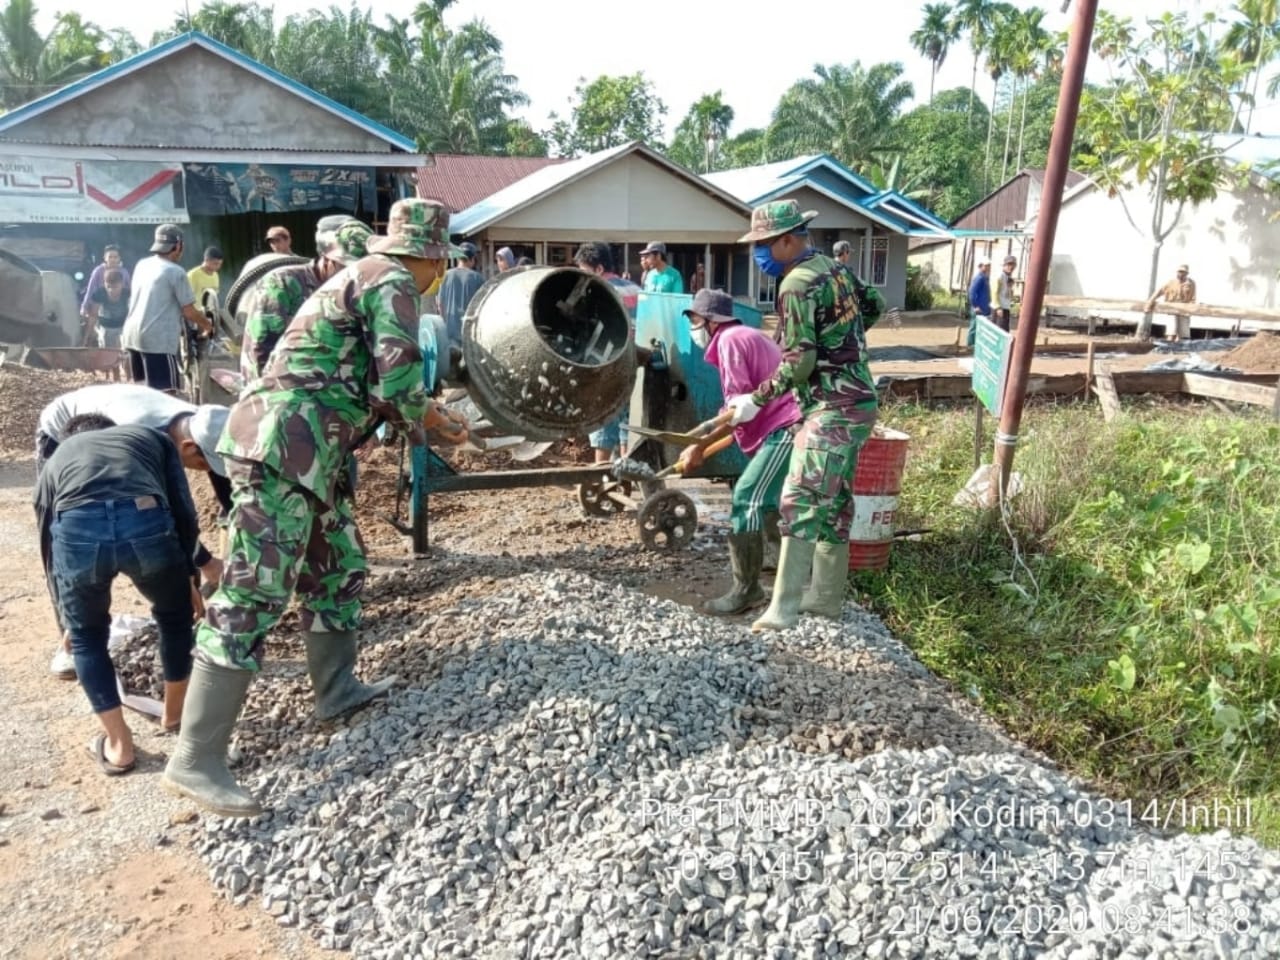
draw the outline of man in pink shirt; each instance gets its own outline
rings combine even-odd
[[[724,425],[681,454],[689,470],[697,467],[703,461],[702,450],[731,431],[740,449],[751,458],[733,487],[729,542],[733,584],[728,594],[704,603],[703,612],[718,615],[738,614],[768,598],[759,582],[764,557],[764,517],[767,512],[776,512],[790,460],[794,434],[802,417],[793,393],[788,391],[766,404],[755,418],[738,426]],[[689,319],[693,344],[704,348],[704,359],[719,371],[724,397],[750,393],[773,376],[782,358],[781,350],[768,335],[742,324],[733,314],[733,299],[721,290],[700,289],[684,314]]]

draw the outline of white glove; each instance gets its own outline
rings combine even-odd
[[[750,394],[744,394],[730,397],[727,402],[727,408],[731,410],[733,414],[730,423],[734,426],[749,422],[755,418],[761,408],[755,404]]]

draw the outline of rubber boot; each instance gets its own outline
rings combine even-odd
[[[814,554],[812,579],[810,587],[803,596],[800,607],[801,612],[837,620],[841,617],[849,570],[849,544],[818,543]]]
[[[315,695],[315,715],[322,720],[333,719],[386,693],[396,681],[395,676],[365,685],[353,676],[357,653],[356,631],[328,632],[313,631],[305,635],[308,671]]]
[[[769,630],[784,630],[795,626],[798,621],[801,597],[809,577],[815,550],[815,542],[790,537],[783,537],[778,570],[775,579],[771,603],[764,615],[753,623],[751,629],[754,634]]]
[[[703,603],[703,612],[720,616],[738,614],[765,599],[765,594],[759,583],[759,578],[763,561],[764,535],[759,531],[739,533],[730,533],[728,542],[733,581],[733,586],[727,594]]]
[[[768,512],[763,517],[765,542],[764,561],[762,567],[762,571],[772,572],[776,571],[778,563],[778,556],[781,544],[781,536],[779,528],[780,515],[776,512]]]
[[[227,768],[226,758],[229,741],[253,676],[251,671],[219,666],[198,658],[194,663],[184,706],[178,742],[162,778],[162,784],[169,792],[188,798],[219,815],[229,817],[253,817],[263,812],[258,802],[238,784]]]

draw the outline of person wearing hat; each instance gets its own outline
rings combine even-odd
[[[1006,332],[1010,330],[1012,310],[1014,295],[1014,274],[1017,264],[1017,258],[1012,255],[1008,255],[1004,258],[1001,272],[996,279],[996,307],[993,313],[993,318],[999,327]]]
[[[35,436],[37,479],[42,474],[45,464],[68,435],[66,426],[77,416],[94,415],[106,417],[116,424],[148,427],[165,433],[177,448],[182,464],[186,469],[208,473],[215,493],[224,509],[230,508],[230,488],[225,478],[226,465],[216,450],[228,413],[227,407],[209,404],[197,407],[181,399],[145,386],[129,384],[97,384],[65,393],[51,401],[39,414]],[[193,560],[205,582],[216,583],[221,576],[222,564],[203,544],[197,542]],[[69,655],[59,647],[50,665],[50,673],[68,679],[74,678],[74,667]]]
[[[115,672],[108,649],[112,582],[123,573],[149,602],[157,626],[164,679],[163,726],[173,729],[181,715],[192,662],[192,619],[202,603],[192,575],[197,532],[197,516],[177,448],[163,433],[142,425],[118,425],[100,414],[80,414],[66,423],[64,440],[43,467],[35,488],[34,503],[50,593],[67,647],[74,659],[75,673],[104,731],[93,738],[88,749],[105,775],[130,773],[136,762],[131,734],[123,717]]]
[[[184,249],[182,231],[174,224],[162,224],[156,228],[150,256],[138,262],[133,275],[129,311],[121,331],[121,342],[126,351],[132,381],[160,390],[178,392],[180,378],[178,358],[184,322],[189,322],[207,336],[213,333],[212,324],[195,305],[195,297],[187,273],[178,265]]]
[[[205,248],[201,264],[188,271],[188,278],[191,284],[197,308],[204,309],[205,293],[210,290],[216,295],[220,288],[220,279],[219,272],[224,258],[221,249],[216,246],[209,246]]]
[[[467,307],[484,282],[484,276],[476,269],[478,250],[474,243],[464,242],[457,248],[463,252],[455,266],[446,273],[437,297],[451,344],[460,345],[462,341],[462,326]]]
[[[240,358],[240,371],[247,386],[262,374],[271,353],[283,332],[308,298],[347,264],[366,255],[368,239],[374,235],[369,227],[355,218],[340,214],[322,217],[317,223],[315,236],[316,256],[311,262],[280,267],[268,273],[257,282],[244,309],[245,319]]]
[[[1146,312],[1151,312],[1159,299],[1174,303],[1192,303],[1196,301],[1197,294],[1195,281],[1189,278],[1189,265],[1184,263],[1178,266],[1175,278],[1169,281],[1152,295],[1145,305]],[[1175,332],[1167,337],[1169,341],[1190,338],[1190,317],[1178,315],[1175,319]]]
[[[431,403],[423,382],[423,354],[418,338],[422,294],[438,289],[449,258],[463,255],[449,240],[449,213],[442,203],[415,198],[396,201],[389,212],[387,234],[368,241],[368,255],[355,261],[315,292],[290,322],[260,376],[232,408],[218,451],[225,457],[233,491],[224,574],[196,634],[196,658],[178,742],[162,779],[165,788],[223,816],[254,816],[262,807],[235,781],[226,765],[227,745],[254,674],[261,668],[266,638],[296,590],[317,717],[332,719],[387,692],[395,678],[364,685],[354,674],[366,562],[350,499],[341,491],[349,457],[383,421],[421,444]]]
[[[703,604],[702,611],[715,615],[739,614],[767,597],[759,582],[764,560],[765,514],[776,513],[792,453],[794,433],[802,417],[794,395],[790,390],[779,393],[749,422],[719,427],[701,441],[685,449],[680,458],[691,470],[701,465],[705,448],[731,431],[741,451],[751,459],[733,486],[728,543],[733,584],[727,593]],[[691,306],[682,312],[689,321],[692,342],[703,349],[703,359],[718,371],[724,397],[747,395],[770,379],[783,359],[781,350],[767,334],[745,325],[733,314],[733,300],[725,291],[704,289],[695,294]]]
[[[644,292],[653,293],[684,293],[683,280],[678,270],[667,263],[667,246],[661,242],[650,242],[640,253],[642,264],[646,271],[644,279]]]
[[[967,344],[971,347],[975,346],[979,316],[991,319],[992,304],[990,280],[991,260],[986,257],[980,257],[976,264],[976,272],[967,292],[970,309],[970,320],[967,336]]]
[[[292,255],[291,242],[291,235],[288,229],[280,225],[276,225],[269,228],[265,238],[271,253],[287,255]]]
[[[753,211],[750,231],[739,241],[753,244],[753,256],[760,271],[778,280],[776,310],[780,318],[776,337],[783,357],[774,375],[753,390],[727,398],[735,426],[753,421],[770,402],[791,391],[802,414],[780,500],[782,544],[770,607],[752,626],[753,633],[794,627],[801,611],[838,619],[843,605],[849,562],[848,538],[853,515],[852,486],[859,450],[869,437],[877,415],[877,394],[868,368],[865,329],[875,318],[864,320],[859,311],[858,282],[850,270],[813,248],[807,225],[818,213],[802,211],[793,198],[760,205]]]

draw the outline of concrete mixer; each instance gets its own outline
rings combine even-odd
[[[495,275],[476,293],[464,317],[463,344],[444,347],[440,325],[422,324],[420,339],[424,356],[424,383],[460,384],[486,420],[503,430],[530,440],[552,441],[589,432],[612,420],[626,405],[632,426],[679,432],[714,417],[723,404],[718,374],[701,359],[701,349],[693,344],[682,311],[692,303],[689,295],[641,294],[634,325],[610,283],[575,268],[529,266]],[[686,494],[659,481],[617,480],[609,463],[550,468],[458,472],[429,447],[412,450],[408,525],[395,521],[412,539],[415,553],[428,550],[428,497],[446,492],[577,485],[580,504],[589,515],[608,516],[623,511],[637,486],[644,497],[638,513],[640,541],[653,550],[679,550],[691,543],[697,527],[697,505]],[[655,474],[677,462],[682,448],[675,444],[632,434],[628,443],[628,460],[648,465]],[[732,481],[742,472],[747,459],[734,447],[712,456],[689,477]],[[760,327],[761,312],[737,303],[734,312],[749,326]]]

